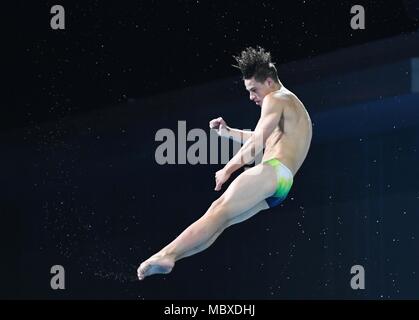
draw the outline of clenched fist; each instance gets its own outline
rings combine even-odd
[[[223,119],[222,117],[217,117],[219,118],[214,119],[209,122],[209,127],[216,130],[218,135],[221,136],[228,136],[228,128],[226,123]]]

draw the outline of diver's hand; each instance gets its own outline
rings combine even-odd
[[[222,117],[217,117],[219,118],[214,119],[209,122],[209,126],[211,129],[215,129],[218,135],[222,137],[229,137],[228,130],[229,132],[227,124]]]
[[[216,185],[214,190],[217,191],[221,190],[222,185],[229,179],[231,174],[230,174],[224,169],[220,169],[222,170],[217,171],[215,175]]]

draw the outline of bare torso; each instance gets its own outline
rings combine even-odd
[[[266,141],[264,153],[262,161],[273,158],[277,158],[292,171],[294,176],[301,166],[307,155],[310,145],[312,137],[312,125],[310,117],[303,104],[296,95],[284,87],[270,94],[274,96],[281,96],[286,97],[289,102],[285,105],[278,125],[271,134]]]

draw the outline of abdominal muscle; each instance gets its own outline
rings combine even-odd
[[[308,152],[308,150],[311,140],[311,131],[306,133],[301,132],[298,134],[289,133],[291,134],[284,133],[277,127],[267,140],[265,144],[265,149],[262,161],[263,162],[272,158],[276,158],[288,168],[290,169],[294,176],[298,171],[302,164]]]

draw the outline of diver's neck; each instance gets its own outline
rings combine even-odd
[[[280,81],[277,85],[276,83],[274,89],[273,87],[273,92],[281,90],[284,86],[283,86],[281,82]]]

